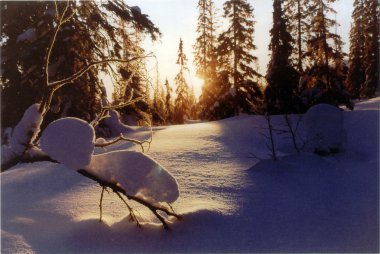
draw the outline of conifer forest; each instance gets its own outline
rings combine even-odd
[[[1,135],[1,253],[189,253],[337,252],[379,253],[379,152],[380,97],[379,93],[380,47],[380,5],[378,0],[96,0],[64,1],[1,1],[0,25],[1,29],[0,49]]]

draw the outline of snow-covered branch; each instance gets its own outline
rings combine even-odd
[[[140,145],[141,148],[144,153],[145,151],[144,144],[147,144],[148,146],[148,150],[149,150],[152,140],[152,134],[148,140],[144,140],[142,141],[135,139],[128,138],[124,136],[122,135],[124,134],[120,134],[120,136],[110,141],[101,143],[96,143],[95,146],[98,147],[105,147],[116,143],[120,141],[125,141],[133,143]]]
[[[163,212],[167,215],[176,217],[177,219],[181,219],[181,216],[177,214],[173,211],[171,211],[171,208],[167,208],[162,205],[158,204],[157,205],[149,202],[141,198],[135,196],[129,195],[126,192],[119,184],[103,180],[94,174],[85,169],[81,169],[77,171],[77,172],[82,175],[97,182],[98,183],[103,187],[107,187],[111,189],[114,193],[122,194],[125,196],[130,200],[132,200],[148,208],[160,221],[163,225],[166,230],[170,229],[168,224],[163,216],[158,213],[159,212]]]

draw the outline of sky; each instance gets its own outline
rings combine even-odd
[[[198,0],[125,0],[129,6],[139,6],[142,12],[148,15],[152,21],[160,30],[163,37],[156,42],[146,40],[143,46],[148,52],[152,52],[156,55],[159,65],[160,80],[162,84],[167,77],[170,83],[174,88],[174,77],[178,72],[179,68],[176,62],[180,37],[184,42],[184,50],[188,60],[188,66],[190,70],[188,80],[189,84],[194,86],[196,97],[200,96],[202,80],[196,77],[195,72],[193,49],[197,35],[196,31],[198,14],[197,5]],[[257,50],[253,53],[259,58],[259,73],[265,74],[270,55],[268,48],[270,39],[269,34],[272,24],[272,1],[268,0],[247,0],[254,7],[254,16],[256,21],[254,39]],[[343,50],[348,54],[348,42],[353,0],[339,0],[333,5],[337,13],[337,20],[340,25],[338,28],[338,34],[342,36],[342,39],[345,43]],[[222,16],[223,4],[226,0],[214,0],[220,18],[220,22],[223,22]],[[155,70],[152,70],[151,75],[152,80],[156,80]],[[149,69],[153,69],[155,65],[150,63]]]

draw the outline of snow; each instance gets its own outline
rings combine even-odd
[[[123,133],[129,132],[133,129],[132,128],[124,124],[120,121],[120,114],[115,110],[109,110],[109,117],[104,120],[108,127],[109,127],[112,137],[116,137]]]
[[[94,140],[95,136],[93,127],[86,122],[77,118],[67,117],[69,118],[62,118],[51,123],[47,127],[43,132],[41,138],[41,147],[43,151],[50,155],[50,157],[62,163],[69,168],[76,170],[83,168],[89,164],[94,150]]]
[[[106,181],[118,184],[125,190],[127,194],[139,197],[154,202],[162,202],[173,203],[179,196],[179,192],[178,185],[174,177],[161,165],[150,157],[140,152],[132,151],[116,151],[93,156],[90,164],[85,169],[91,173]]]
[[[33,141],[38,134],[40,130],[40,126],[42,121],[42,117],[39,111],[39,104],[34,104],[28,108],[25,112],[22,118],[19,122],[14,129],[10,143],[11,148],[15,153],[20,154],[25,151],[25,143],[28,143],[29,139]],[[30,139],[31,134],[32,138]]]
[[[15,127],[11,137],[10,138],[9,146],[7,145],[2,145],[1,150],[1,158],[3,165],[11,161],[16,157],[22,155],[28,147],[27,147],[30,141],[34,141],[40,131],[40,126],[42,121],[42,117],[39,111],[39,104],[33,104],[25,111],[23,116],[19,123]]]
[[[343,112],[343,124],[346,134],[345,149],[331,156],[321,156],[306,152],[296,153],[290,141],[279,135],[275,136],[276,146],[281,156],[278,161],[272,161],[265,145],[267,140],[259,134],[266,125],[264,117],[243,115],[215,122],[169,126],[155,129],[149,156],[158,159],[163,168],[168,168],[180,187],[181,195],[172,205],[175,211],[184,215],[181,221],[168,217],[172,232],[166,232],[150,212],[132,203],[143,220],[143,229],[137,228],[135,224],[129,221],[128,210],[115,194],[105,192],[103,203],[103,222],[99,223],[99,201],[101,189],[97,184],[71,170],[64,170],[64,165],[45,162],[17,165],[1,175],[2,211],[1,253],[110,253],[149,252],[172,253],[195,252],[199,253],[212,252],[258,253],[265,252],[354,252],[358,253],[379,252],[379,112],[380,98],[356,104],[355,111]],[[116,144],[106,149],[115,150],[141,151],[138,146]],[[274,127],[284,123],[283,116],[272,116]],[[129,133],[135,138],[139,135],[145,139],[147,131]],[[306,137],[306,125],[303,121],[300,126],[300,134]],[[297,122],[298,116],[291,115],[292,122]],[[264,159],[258,161],[252,158],[252,154]]]
[[[343,113],[340,109],[334,106],[326,104],[319,104],[310,108],[305,115],[304,119],[306,124],[307,131],[307,135],[306,139],[307,147],[313,152],[317,152],[325,154],[328,154],[334,151],[338,151],[342,149],[342,146],[346,137],[346,133],[344,128],[343,121],[344,120]]]

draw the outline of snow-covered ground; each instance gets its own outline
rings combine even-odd
[[[103,204],[103,223],[99,223],[99,201],[101,189],[96,183],[61,165],[45,162],[18,165],[1,174],[1,253],[79,253],[174,252],[379,252],[379,115],[380,98],[357,103],[354,112],[344,111],[344,124],[347,134],[344,151],[333,156],[322,157],[305,152],[295,153],[291,140],[276,135],[276,147],[280,160],[273,162],[270,158],[269,151],[266,147],[267,140],[261,135],[267,131],[264,117],[245,115],[215,122],[201,123],[155,128],[149,155],[170,171],[177,180],[181,193],[180,198],[172,205],[177,213],[184,214],[181,221],[170,218],[172,231],[166,231],[154,220],[149,211],[137,208],[138,214],[145,222],[143,228],[137,228],[133,222],[129,222],[128,209],[114,193],[105,194]],[[119,143],[105,149],[97,147],[96,154],[123,149],[140,151],[138,146]],[[143,139],[149,137],[149,131],[143,130],[129,133],[132,138]],[[277,116],[272,118],[274,126],[281,126],[284,117]],[[299,116],[291,116],[294,123]]]

